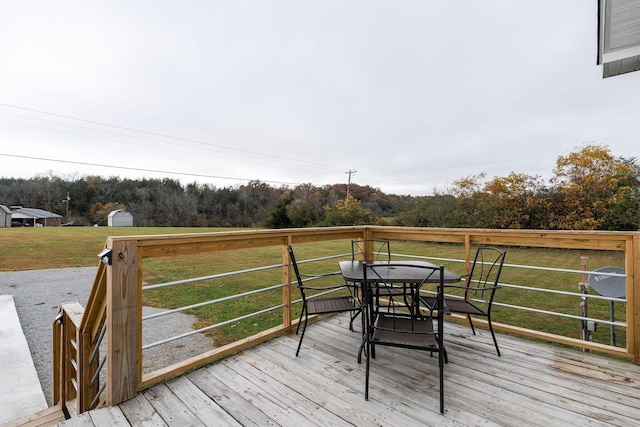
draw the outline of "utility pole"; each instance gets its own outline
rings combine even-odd
[[[62,201],[65,205],[66,203],[66,214],[65,216],[67,223],[69,219],[69,202],[71,199],[69,193],[69,191],[65,200],[64,198]]]
[[[349,198],[350,190],[351,176],[356,173],[358,172],[354,170],[350,170],[346,172],[345,173],[349,175],[347,189],[347,199]]]

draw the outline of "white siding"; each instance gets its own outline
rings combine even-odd
[[[599,41],[598,64],[603,64],[603,78],[640,70],[640,0],[600,0],[599,7]]]

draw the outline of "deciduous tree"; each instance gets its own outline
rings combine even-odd
[[[630,164],[619,158],[612,156],[608,148],[601,145],[587,145],[582,148],[565,156],[559,156],[557,160],[552,181],[556,195],[553,207],[550,212],[550,227],[560,229],[593,230],[605,228],[608,223],[617,222],[612,220],[612,216],[621,214],[616,208],[616,204],[621,200],[629,201],[630,194],[629,181],[634,171]]]

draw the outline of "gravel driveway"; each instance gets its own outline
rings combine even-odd
[[[85,307],[98,267],[77,268],[51,269],[14,272],[0,272],[0,295],[13,295],[17,312],[48,404],[52,406],[52,323],[61,304],[76,301]],[[200,333],[189,337],[143,351],[143,372],[149,372],[172,363],[196,355],[213,348],[213,341]],[[196,318],[185,314],[173,314],[169,316],[147,320],[143,324],[143,344],[151,343],[192,330],[192,325]],[[158,309],[143,307],[143,316]]]

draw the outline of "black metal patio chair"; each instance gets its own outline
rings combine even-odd
[[[312,297],[307,291],[324,293],[328,293],[349,287],[349,285],[342,283],[337,285],[317,287],[313,286],[308,286],[304,284],[303,277],[316,278],[324,276],[322,275],[304,275],[300,273],[299,268],[294,255],[293,249],[290,245],[287,249],[296,277],[297,285],[300,291],[302,299],[302,308],[296,330],[297,335],[300,331],[300,326],[304,319],[304,323],[296,353],[298,357],[307,326],[309,315],[315,315],[336,313],[343,312],[351,312],[350,330],[352,330],[352,325],[354,318],[363,313],[363,307],[360,299],[354,296],[354,290],[350,289],[348,295],[337,296],[333,297]]]
[[[435,319],[432,314],[428,316],[421,311],[419,295],[424,283],[438,281],[431,286],[437,286],[436,299],[443,305],[443,289],[444,267],[407,265],[400,263],[393,263],[386,267],[397,268],[409,268],[420,269],[424,278],[421,282],[411,284],[412,295],[410,307],[391,306],[389,311],[376,312],[371,320],[366,316],[367,331],[366,338],[366,357],[365,400],[369,399],[369,390],[371,359],[376,357],[376,346],[388,346],[419,350],[438,354],[440,412],[444,414],[444,365],[447,361],[446,352],[444,346],[443,321],[444,310],[438,310]],[[377,288],[391,287],[376,270],[384,267],[373,264],[367,264],[364,269],[365,283],[375,281]],[[364,292],[376,292],[375,287],[366,286]],[[433,327],[436,319],[436,328]],[[366,300],[370,300],[368,295]]]
[[[476,334],[471,316],[486,317],[488,325],[498,356],[500,356],[500,351],[491,321],[491,312],[495,293],[499,287],[499,280],[504,262],[506,252],[494,247],[478,246],[474,260],[464,285],[444,285],[445,292],[452,289],[459,289],[463,295],[457,297],[448,294],[444,301],[447,309],[452,313],[465,314],[474,335]],[[423,296],[421,301],[432,310],[436,310],[441,306],[435,297],[427,297]]]

